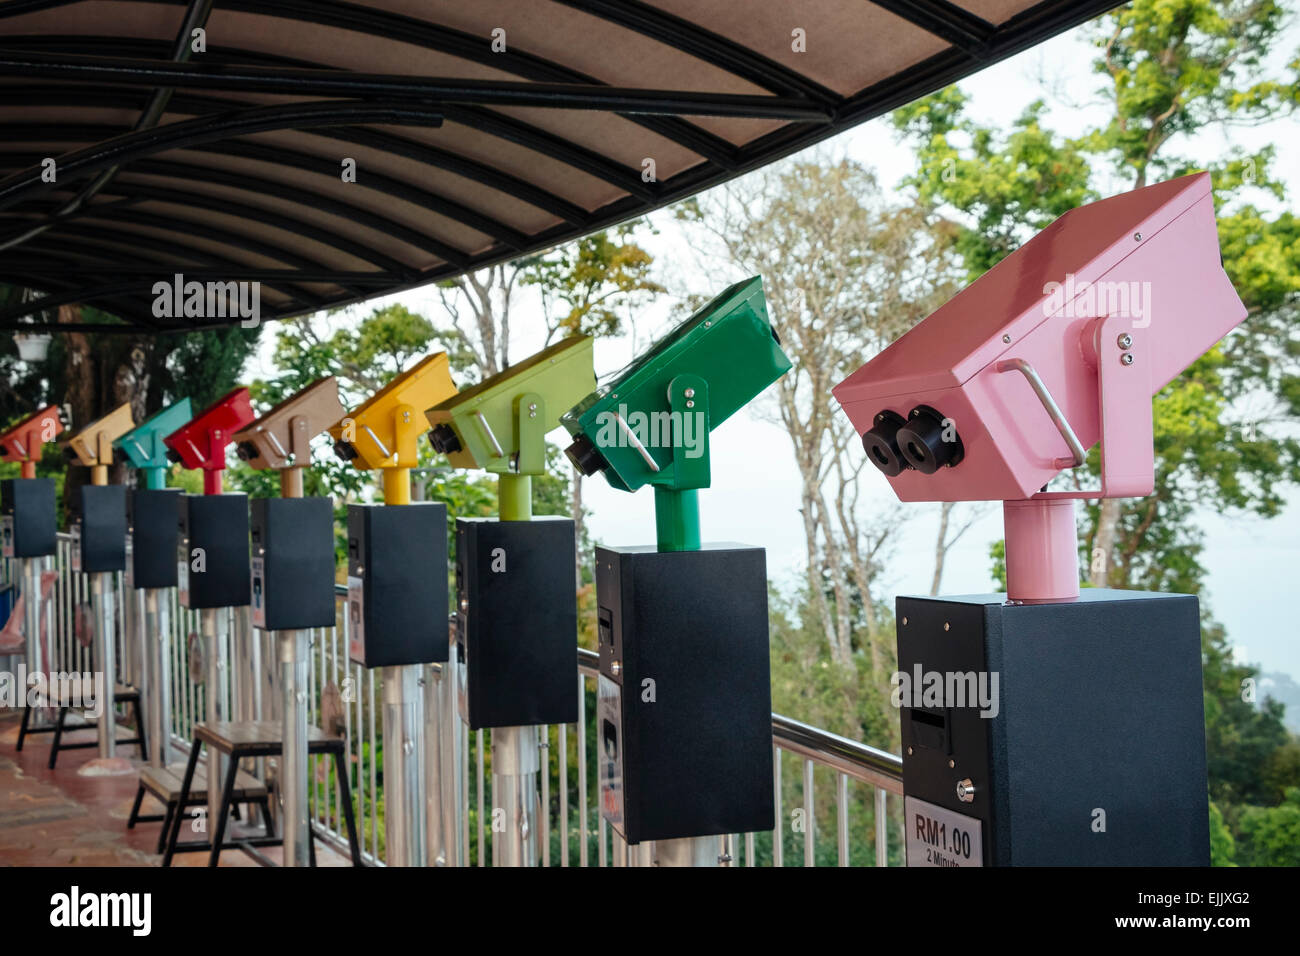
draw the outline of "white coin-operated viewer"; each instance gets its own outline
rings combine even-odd
[[[907,847],[908,865],[1209,865],[1208,807],[1199,610],[1196,596],[1080,587],[1075,499],[1132,498],[1151,494],[1154,478],[1152,397],[1246,316],[1221,264],[1210,178],[1200,173],[1140,189],[1069,211],[833,389],[836,399],[862,435],[866,454],[903,502],[991,500],[1004,502],[1007,592],[956,598],[898,597],[896,615]],[[1100,447],[1099,487],[1051,486],[1053,479],[1082,465],[1093,445]]]
[[[276,635],[283,732],[278,781],[283,812],[284,862],[287,866],[308,866],[310,861],[308,770],[308,701],[310,689],[310,628],[329,628],[335,625],[333,499],[325,496],[304,496],[303,472],[311,463],[311,440],[344,417],[336,378],[329,376],[318,380],[285,399],[234,436],[237,455],[256,470],[275,470],[280,475],[281,497],[251,499],[250,536],[252,552],[250,565],[251,625]]]

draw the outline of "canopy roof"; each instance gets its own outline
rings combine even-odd
[[[186,331],[239,320],[155,316],[153,285],[180,272],[187,281],[260,281],[262,319],[295,315],[406,289],[551,246],[698,192],[899,106],[1118,5],[1114,0],[740,0],[442,0],[9,0],[0,4],[0,282],[44,292],[43,308],[79,301],[119,315],[123,330]],[[0,329],[32,321],[12,308],[0,311]],[[194,29],[204,29],[205,51],[193,52]],[[346,160],[355,162],[355,182],[344,182]],[[801,30],[807,52],[794,50]]]

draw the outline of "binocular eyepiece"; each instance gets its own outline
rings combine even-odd
[[[169,447],[165,453],[166,461],[176,464],[182,463],[182,458],[179,452]]]
[[[351,443],[343,440],[338,440],[333,446],[334,455],[342,461],[346,463],[354,460],[358,457],[358,453]]]
[[[237,444],[236,451],[238,458],[244,461],[251,461],[257,458],[259,454],[257,447],[251,442],[245,441]]]
[[[907,419],[889,410],[882,411],[875,416],[873,427],[862,435],[863,446],[873,464],[888,477],[894,477],[910,467],[925,475],[935,474],[943,466],[954,467],[964,458],[964,447],[952,421],[930,406],[917,406],[911,410]]]
[[[449,455],[460,451],[462,447],[461,443],[454,429],[449,424],[439,423],[428,434],[429,441],[436,452],[442,455]]]
[[[75,462],[78,460],[78,456],[71,444],[63,445],[62,451],[65,459],[69,462]]]
[[[608,462],[590,439],[584,434],[579,434],[566,450],[566,455],[575,468],[585,477],[589,477],[608,468]]]

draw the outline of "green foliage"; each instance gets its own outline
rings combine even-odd
[[[1238,845],[1238,861],[1244,865],[1300,867],[1300,787],[1290,787],[1286,792],[1284,801],[1276,807],[1246,807],[1242,815]]]
[[[1155,490],[1146,498],[1087,504],[1081,510],[1083,563],[1106,585],[1199,594],[1204,584],[1203,533],[1192,521],[1197,509],[1273,517],[1283,508],[1283,490],[1300,480],[1300,443],[1292,436],[1300,408],[1300,225],[1292,212],[1267,213],[1249,201],[1253,192],[1275,204],[1286,202],[1286,188],[1272,172],[1273,148],[1200,158],[1185,152],[1192,135],[1208,127],[1261,122],[1295,106],[1299,85],[1270,74],[1266,59],[1284,18],[1283,7],[1271,0],[1136,0],[1095,22],[1096,71],[1111,112],[1106,124],[1070,139],[1045,128],[1043,104],[1033,103],[1005,134],[969,120],[965,95],[951,88],[895,112],[895,128],[918,151],[919,169],[909,182],[921,200],[953,210],[959,221],[957,246],[972,278],[985,272],[1059,214],[1095,197],[1204,168],[1213,173],[1224,267],[1249,312],[1242,326],[1157,394],[1154,401]],[[1243,699],[1243,683],[1258,676],[1254,668],[1235,664],[1223,628],[1207,618],[1203,625],[1204,685],[1215,861],[1232,861],[1247,863],[1281,860],[1273,841],[1286,838],[1293,808],[1274,806],[1300,781],[1300,756],[1281,723],[1282,705],[1270,700],[1258,705]],[[1095,486],[1100,474],[1095,447],[1074,482]],[[1005,587],[1005,548],[999,541],[991,551],[994,577]],[[1264,411],[1242,421],[1240,408],[1262,406]]]
[[[159,384],[165,399],[158,407],[186,396],[191,398],[197,411],[210,405],[238,384],[245,365],[260,338],[261,326],[246,329],[237,325],[225,329],[204,331],[169,337],[168,342],[171,347],[164,366],[159,370]]]
[[[1234,839],[1224,819],[1223,815],[1215,803],[1211,801],[1209,810],[1210,822],[1209,826],[1210,834],[1211,866],[1219,867],[1229,867],[1238,865],[1233,861],[1236,848]]]
[[[552,333],[562,336],[577,333],[599,336],[612,335],[620,331],[623,314],[631,303],[645,295],[666,290],[650,276],[654,257],[631,239],[636,232],[647,227],[645,221],[635,220],[555,248],[544,254],[523,260],[521,285],[537,288],[543,299],[543,309]]]

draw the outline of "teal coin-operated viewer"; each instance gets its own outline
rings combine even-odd
[[[112,445],[139,473],[139,484],[126,495],[126,584],[132,593],[126,617],[131,641],[142,663],[144,697],[151,765],[165,768],[173,754],[171,744],[171,654],[169,617],[172,603],[168,590],[177,586],[178,506],[179,490],[165,488],[169,460],[163,439],[190,421],[194,415],[191,401],[188,396],[159,411],[115,440]]]
[[[456,574],[457,602],[454,670],[460,716],[472,729],[492,727],[492,772],[494,801],[506,818],[493,826],[493,863],[497,866],[533,866],[539,864],[539,726],[576,722],[578,714],[573,682],[577,666],[577,601],[575,521],[567,516],[532,516],[531,477],[546,473],[546,434],[558,427],[560,414],[595,389],[592,338],[576,334],[426,410],[432,444],[456,468],[480,468],[498,475],[499,519],[458,518],[456,524]]]
[[[766,566],[764,549],[729,543],[701,543],[698,491],[711,485],[710,433],[792,367],[768,318],[761,279],[756,276],[728,288],[560,419],[574,439],[566,454],[584,475],[603,471],[612,487],[629,492],[650,484],[655,490],[657,545],[595,549],[600,667],[597,728],[601,813],[630,845],[654,841],[653,859],[659,865],[717,865],[721,856],[718,835],[768,830],[774,828]]]

